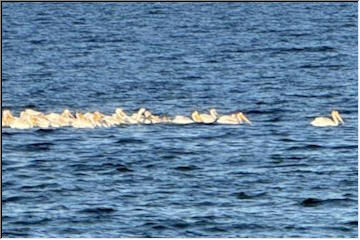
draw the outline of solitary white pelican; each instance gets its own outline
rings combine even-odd
[[[200,123],[204,123],[208,124],[213,123],[217,120],[217,115],[218,115],[215,109],[210,109],[209,112],[211,114],[200,114],[196,111],[195,110],[192,114],[192,118],[194,122]]]
[[[337,110],[333,110],[331,113],[331,115],[332,119],[331,119],[327,117],[316,117],[311,123],[311,125],[318,127],[334,126],[338,126],[340,122],[341,123],[344,124],[344,122]]]
[[[10,125],[15,119],[15,118],[12,114],[10,110],[4,110],[2,114],[2,127],[10,127]]]

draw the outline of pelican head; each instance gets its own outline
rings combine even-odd
[[[142,107],[138,110],[138,114],[139,116],[144,114],[146,111],[146,109]]]
[[[142,108],[139,109],[136,116],[137,120],[139,121],[142,116],[143,116],[146,111],[146,109],[142,107]]]
[[[116,108],[115,112],[116,114],[117,115],[124,116],[125,114],[122,108]]]
[[[102,120],[105,116],[105,115],[97,111],[93,113],[93,117],[95,121],[97,121]]]
[[[61,115],[66,118],[74,118],[74,117],[68,109],[65,109]]]
[[[199,111],[194,111],[191,115],[191,117],[193,121],[198,123],[203,122],[198,112]]]
[[[10,110],[4,110],[3,113],[3,118],[14,118]]]
[[[144,113],[145,118],[148,118],[152,116],[152,113],[150,111],[146,110]]]
[[[217,113],[216,109],[213,108],[209,110],[210,113],[212,117],[217,118],[218,117],[218,113]]]
[[[85,119],[85,115],[82,113],[76,112],[75,115],[76,118],[79,119]]]
[[[94,114],[94,116],[99,117],[104,117],[105,115],[97,111],[95,111]]]
[[[6,126],[6,127],[10,126],[10,125],[15,119],[15,118],[10,111],[11,110],[4,110],[2,113],[2,126]]]
[[[250,125],[251,125],[251,121],[241,112],[237,113],[237,116],[240,122],[243,122],[244,121]]]
[[[331,112],[331,115],[334,121],[340,121],[343,125],[344,123],[344,122],[338,111],[334,110]]]

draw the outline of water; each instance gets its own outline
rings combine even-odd
[[[2,106],[18,113],[28,107],[45,112],[60,112],[65,108],[75,111],[100,111],[110,115],[117,106],[130,113],[142,106],[157,114],[188,114],[194,110],[205,111],[213,106],[221,113],[242,111],[253,121],[253,126],[195,125],[184,126],[164,125],[136,125],[92,130],[68,128],[43,130],[36,129],[26,130],[3,129],[2,156],[2,233],[4,237],[266,237],[356,237],[358,233],[357,92],[357,3],[268,3],[141,3],[3,3],[2,54]],[[315,128],[308,123],[316,116],[327,115],[334,108],[340,111],[346,124],[337,128]]]

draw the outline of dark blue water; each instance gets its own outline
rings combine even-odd
[[[60,112],[65,108],[75,111],[100,111],[110,115],[117,106],[130,113],[142,106],[157,114],[188,114],[194,110],[205,111],[213,106],[221,113],[242,111],[253,121],[253,126],[197,125],[178,126],[170,125],[135,125],[104,129],[74,129],[24,130],[2,129],[2,233],[4,237],[248,237],[356,237],[358,224],[357,85],[357,3],[267,3],[160,3],[127,4],[119,3],[2,3],[2,106],[18,113],[28,107],[45,112]],[[335,107],[342,115],[346,125],[336,128],[316,128],[309,125],[313,117],[329,114]]]

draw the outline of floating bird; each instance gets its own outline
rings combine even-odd
[[[33,127],[46,128],[50,127],[50,123],[43,113],[30,109],[26,109],[26,110],[20,113],[20,119],[24,120],[23,121],[23,123],[28,122],[30,122]]]
[[[74,117],[68,109],[65,109],[62,114],[54,113],[50,113],[45,115],[45,118],[50,122],[50,126],[55,128],[60,127],[70,126],[72,125],[72,121],[75,119]]]
[[[116,108],[115,112],[116,113],[112,115],[113,120],[116,126],[118,124],[124,124],[129,123],[131,122],[131,118],[129,121],[129,116],[120,108]],[[111,119],[106,118],[109,120]]]
[[[106,124],[104,120],[105,116],[105,115],[97,111],[93,113],[93,117],[92,118],[93,122],[95,122],[97,126],[102,127],[102,126],[106,126]]]
[[[2,127],[10,127],[10,125],[15,119],[15,118],[12,114],[10,110],[4,110],[2,113]]]
[[[151,124],[152,122],[152,113],[150,111],[146,110],[144,113],[144,117],[143,122],[145,124]]]
[[[72,122],[72,126],[75,128],[95,128],[96,125],[91,122],[84,114],[80,113],[76,113],[75,115],[76,117]]]
[[[75,119],[75,118],[71,112],[67,109],[65,109],[61,115],[62,118],[61,119],[63,124],[65,124],[65,126],[69,126],[73,124],[72,123]]]
[[[86,119],[90,121],[93,125],[97,127],[101,127],[106,126],[104,119],[105,115],[97,111],[93,113],[85,113],[84,116]]]
[[[197,123],[202,123],[202,120],[198,112],[199,111],[194,111],[191,115],[192,120]]]
[[[132,114],[130,117],[128,117],[127,121],[131,124],[143,123],[145,119],[144,112],[145,114],[146,110],[145,108],[140,108],[137,113]]]
[[[178,124],[190,124],[195,122],[190,118],[185,116],[178,115],[176,116],[171,120],[170,121],[171,123]]]
[[[167,123],[168,121],[168,120],[166,116],[160,116],[154,115],[148,110],[147,109],[144,113],[144,118],[145,116],[144,123],[146,124],[150,124]]]
[[[232,114],[230,115],[223,115],[218,118],[216,122],[220,124],[237,124],[241,123],[238,118],[237,114]]]
[[[331,115],[332,119],[331,119],[327,117],[316,117],[311,123],[311,125],[318,127],[334,126],[338,126],[340,122],[341,123],[344,124],[344,122],[340,115],[338,111],[334,110],[331,113]]]
[[[193,112],[191,116],[193,121],[199,123],[204,123],[208,124],[213,123],[217,120],[217,113],[215,109],[210,109],[209,112],[211,114],[200,114],[196,111]]]
[[[35,127],[44,128],[48,128],[50,126],[50,122],[43,116],[30,116],[30,119],[32,123]]]
[[[26,116],[26,115],[22,118],[15,117],[15,119],[9,124],[10,128],[19,129],[29,129],[34,127],[33,123],[30,121],[29,116]]]
[[[45,114],[46,119],[50,122],[50,126],[53,127],[57,128],[58,127],[62,127],[67,125],[66,121],[62,115],[55,113],[51,113],[46,115]]]

